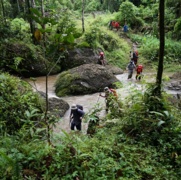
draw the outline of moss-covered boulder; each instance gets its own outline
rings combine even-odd
[[[113,73],[105,67],[97,64],[85,64],[71,69],[67,71],[62,72],[58,77],[55,84],[55,92],[57,96],[62,97],[60,96],[71,95],[78,95],[89,94],[102,91],[103,90],[105,86],[111,87],[115,87],[115,82],[119,83],[119,80],[115,77]]]
[[[42,76],[46,75],[49,71],[54,65],[54,62],[43,57],[42,53],[41,55],[42,50],[37,46],[20,41],[18,42],[8,42],[1,45],[0,50],[1,59],[0,68],[11,73],[12,74],[16,74],[25,77],[35,77]],[[55,74],[59,73],[61,69],[59,66],[55,66],[52,70],[50,74]]]

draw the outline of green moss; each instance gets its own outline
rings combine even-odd
[[[72,75],[70,72],[71,71],[66,71],[62,73],[61,73],[58,78],[55,84],[55,91],[56,95],[60,97],[60,96],[64,96],[72,93],[72,89],[75,88],[73,89],[80,87],[78,86],[72,88],[72,86],[70,86],[74,80],[79,79],[80,76],[77,74]]]

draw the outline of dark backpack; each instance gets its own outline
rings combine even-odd
[[[133,59],[137,59],[138,57],[138,51],[134,51],[133,54]]]
[[[83,110],[83,106],[81,105],[77,105],[79,104],[76,105],[78,109]]]
[[[134,68],[135,67],[133,62],[131,61],[128,66],[129,71],[130,70],[133,70]]]
[[[83,106],[81,105],[77,105],[79,104],[76,105],[77,109],[79,109],[83,111]],[[71,116],[73,112],[73,110],[71,110],[70,115]],[[77,111],[77,110],[76,109],[76,111]]]

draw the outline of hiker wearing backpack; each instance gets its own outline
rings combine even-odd
[[[128,31],[128,25],[125,23],[123,27],[123,32],[127,33]]]
[[[135,65],[137,65],[138,59],[138,50],[134,49],[133,52],[132,56],[132,60],[133,60]]]
[[[115,89],[110,89],[112,88],[105,87],[104,89],[105,95],[102,95],[101,93],[98,95],[105,98],[106,106],[106,112],[108,112],[110,105],[112,100],[115,99],[117,101],[118,98],[117,93]]]
[[[100,52],[98,60],[98,64],[105,66],[105,60],[104,53],[102,52]]]
[[[72,130],[76,129],[75,128],[75,126],[77,130],[81,131],[81,127],[82,119],[85,113],[83,110],[83,107],[82,106],[73,104],[71,107],[70,119],[71,129]]]
[[[135,79],[136,77],[136,80],[141,80],[142,77],[143,67],[142,65],[138,65],[136,69],[136,73],[137,72]]]
[[[128,74],[128,79],[132,78],[133,72],[135,68],[136,70],[136,65],[135,65],[133,60],[131,60],[127,66]]]

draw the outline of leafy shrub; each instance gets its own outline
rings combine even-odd
[[[174,27],[174,32],[177,39],[181,39],[181,18],[177,19],[177,21]]]
[[[159,40],[155,37],[148,35],[143,36],[137,35],[136,36],[135,34],[130,36],[132,40],[133,41],[137,42],[140,44],[139,53],[148,61],[156,61],[158,60],[159,48]],[[165,48],[164,63],[171,63],[175,62],[179,63],[181,59],[181,55],[180,57],[181,51],[181,47],[180,43],[179,43],[175,41],[170,39],[166,39],[165,44]]]
[[[1,113],[0,122],[2,132],[13,133],[17,131],[23,126],[24,122],[23,120],[26,120],[26,116],[25,112],[28,111],[30,112],[35,109],[39,109],[39,112],[41,112],[39,103],[38,98],[38,96],[34,93],[33,93],[31,88],[30,85],[23,81],[15,77],[14,77],[4,73],[0,74],[0,115]],[[35,117],[30,120],[38,121],[38,117]]]

